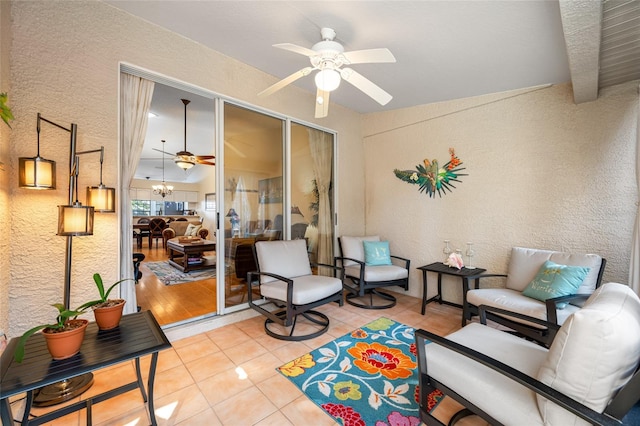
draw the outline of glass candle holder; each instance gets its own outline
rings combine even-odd
[[[444,256],[444,260],[443,263],[447,263],[449,256],[452,252],[452,251],[449,245],[450,241],[451,240],[444,240],[445,245],[443,249]]]
[[[475,251],[473,249],[473,243],[471,242],[467,242],[467,249],[465,254],[466,254],[468,260],[468,264],[466,267],[469,269],[475,269],[475,266],[472,266],[472,259],[475,255]]]

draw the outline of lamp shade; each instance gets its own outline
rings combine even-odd
[[[325,69],[318,72],[315,77],[315,82],[318,89],[329,92],[334,90],[338,88],[340,84],[341,80],[341,76],[336,70],[332,69]]]
[[[58,231],[57,235],[64,236],[78,236],[93,235],[94,206],[83,206],[79,203],[75,203],[72,205],[58,205]]]
[[[55,162],[51,160],[47,160],[39,156],[34,157],[19,157],[19,186],[23,188],[42,189],[56,189],[56,173]]]
[[[86,196],[86,205],[94,207],[95,211],[103,213],[111,213],[115,212],[115,188],[111,188],[101,184],[98,186],[87,187]]]

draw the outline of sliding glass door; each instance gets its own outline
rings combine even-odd
[[[224,103],[224,191],[223,200],[224,210],[220,212],[220,220],[218,244],[224,244],[224,292],[225,308],[247,303],[246,284],[247,273],[256,269],[252,246],[256,240],[284,239],[284,227],[283,208],[285,199],[284,174],[284,138],[285,121],[281,119],[228,103]]]

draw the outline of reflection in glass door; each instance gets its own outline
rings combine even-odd
[[[284,137],[284,121],[280,119],[228,103],[224,103],[224,211],[220,211],[220,218],[218,244],[224,243],[224,288],[225,308],[247,303],[247,288],[246,281],[247,273],[256,269],[252,245],[258,240],[284,239],[284,227],[283,208],[285,197],[283,157]]]
[[[315,263],[333,264],[333,243],[334,239],[333,204],[333,149],[334,139],[333,134],[292,122],[291,129],[291,202],[290,233],[291,239],[306,238],[310,260]],[[319,270],[318,274],[333,273],[329,270]]]

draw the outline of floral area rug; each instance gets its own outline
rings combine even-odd
[[[412,426],[420,424],[418,398],[418,381],[417,356],[413,328],[382,317],[313,351],[283,365],[277,369],[303,391],[308,398],[343,425],[369,425],[373,426],[400,425]],[[429,395],[429,411],[433,410],[444,397],[438,391]]]
[[[169,264],[168,261],[161,261],[159,262],[148,262],[142,263],[146,266],[166,285],[171,285],[197,281],[216,277],[216,270],[215,268],[191,271],[186,273],[180,271]]]

